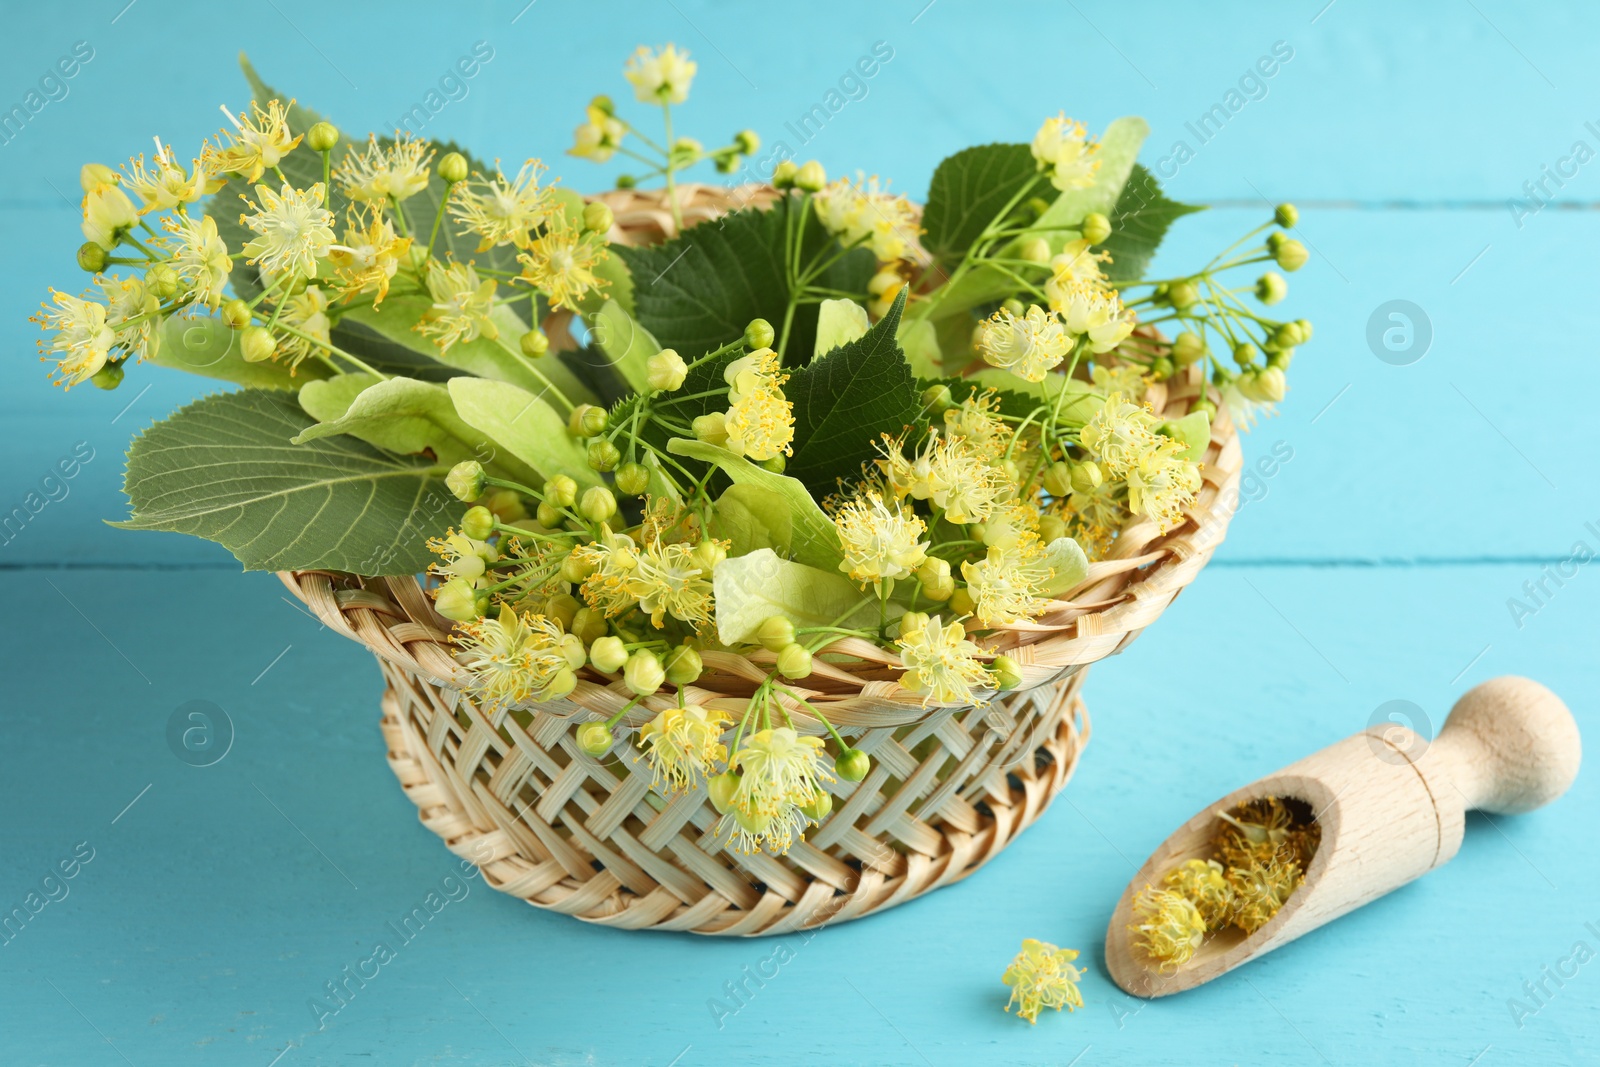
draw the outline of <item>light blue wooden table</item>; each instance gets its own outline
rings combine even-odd
[[[1600,550],[1593,393],[1600,188],[1600,108],[1600,10],[1483,0],[1415,7],[1355,0],[1277,5],[817,3],[778,13],[730,2],[390,4],[368,11],[288,0],[248,6],[94,0],[8,9],[0,50],[0,110],[9,109],[79,40],[94,56],[0,151],[4,452],[0,507],[9,511],[75,446],[94,458],[0,555],[7,597],[0,724],[0,910],[20,903],[64,860],[76,876],[0,950],[0,1063],[21,1065],[580,1064],[1558,1064],[1600,1062],[1600,962],[1556,983],[1545,977],[1582,942],[1600,951],[1600,787],[1591,768],[1554,807],[1520,818],[1470,817],[1460,858],[1431,876],[1200,991],[1147,1004],[1124,997],[1105,976],[1100,947],[1114,901],[1134,868],[1174,825],[1216,796],[1362,727],[1385,700],[1415,700],[1437,723],[1466,686],[1511,671],[1546,681],[1600,737],[1600,572],[1585,566],[1561,585],[1543,577],[1581,542]],[[115,394],[51,391],[24,321],[48,283],[72,287],[77,165],[148,150],[150,133],[189,146],[217,126],[216,103],[247,100],[233,57],[247,48],[266,77],[354,129],[388,126],[480,40],[494,57],[425,130],[493,157],[558,159],[590,93],[624,90],[616,70],[634,43],[670,40],[692,49],[701,66],[686,123],[710,139],[749,125],[773,143],[879,41],[894,56],[803,149],[835,171],[865,168],[918,195],[939,158],[971,142],[1026,139],[1042,115],[1064,108],[1096,128],[1120,114],[1144,114],[1154,130],[1144,156],[1179,198],[1215,205],[1174,231],[1164,262],[1195,264],[1282,198],[1297,200],[1313,264],[1292,279],[1292,305],[1317,323],[1282,413],[1247,440],[1251,456],[1284,442],[1294,458],[1256,487],[1212,568],[1132,650],[1094,669],[1087,687],[1095,734],[1076,779],[1038,826],[970,881],[872,919],[786,942],[785,964],[731,1012],[726,986],[763,967],[778,945],[616,932],[533,910],[468,878],[414,815],[382,760],[374,662],[287,603],[272,576],[240,576],[226,553],[184,538],[113,531],[122,452],[133,433],[207,387],[177,374],[138,372]],[[1029,1027],[1004,1013],[1000,971],[1028,936],[1084,949],[1086,1009]],[[311,1002],[441,884],[458,896],[319,1029]],[[180,763],[166,741],[169,718],[192,699],[226,709],[232,749],[211,767]],[[1432,331],[1426,356],[1405,366],[1379,360],[1368,344],[1369,318],[1392,299],[1420,306]],[[1204,144],[1190,129],[1278,41],[1293,54]],[[1506,602],[1543,578],[1547,594],[1519,627]],[[563,168],[574,187],[602,180],[575,162]]]

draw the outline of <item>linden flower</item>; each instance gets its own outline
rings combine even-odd
[[[1010,497],[1014,488],[1003,470],[988,463],[961,438],[944,438],[930,441],[931,484],[935,487],[929,498],[938,507],[944,510],[946,519],[957,524],[981,523],[987,520],[995,508]]]
[[[471,263],[452,263],[446,267],[437,260],[429,260],[427,286],[433,302],[414,328],[419,332],[434,339],[441,351],[445,351],[459,341],[472,341],[481,336],[492,340],[498,336],[498,327],[489,318],[497,285],[495,279],[480,280]]]
[[[317,260],[326,256],[335,239],[333,214],[323,206],[325,193],[324,187],[320,181],[306,190],[297,190],[285,183],[278,194],[265,185],[256,185],[257,213],[240,216],[241,223],[258,235],[244,246],[243,252],[266,273],[273,276],[313,277],[317,272]]]
[[[836,780],[822,762],[824,742],[818,737],[800,735],[791,727],[763,729],[750,736],[729,762],[729,770],[739,772],[741,782],[733,797],[733,806],[751,812],[777,816],[791,806],[813,803],[823,789],[822,783]]]
[[[128,356],[140,361],[155,355],[159,347],[160,301],[139,278],[129,277],[111,278],[103,277],[96,280],[107,302],[105,321],[116,335],[116,347]]]
[[[390,283],[412,244],[412,238],[397,236],[392,224],[381,212],[374,212],[369,222],[361,213],[353,211],[343,245],[330,245],[328,256],[344,285],[341,295],[347,299],[356,294],[370,290],[375,291],[373,306],[377,309],[388,292]]]
[[[1103,558],[1129,517],[1129,513],[1118,492],[1118,483],[1107,479],[1100,486],[1085,490],[1074,489],[1068,497],[1064,517],[1068,525],[1068,532],[1084,549],[1087,556],[1092,560]]]
[[[1118,392],[1133,401],[1143,396],[1147,388],[1147,381],[1144,368],[1134,363],[1123,363],[1111,368],[1098,364],[1091,369],[1091,377],[1093,384],[1106,397]]]
[[[513,180],[507,180],[498,168],[493,179],[479,175],[454,187],[448,202],[449,214],[463,225],[462,233],[475,233],[480,237],[479,252],[507,242],[525,250],[531,244],[530,232],[544,224],[554,208],[550,190],[537,185],[544,168],[538,160],[528,159]]]
[[[1134,326],[1131,315],[1124,309],[1116,292],[1110,289],[1098,290],[1080,284],[1071,290],[1061,313],[1065,321],[1067,331],[1076,336],[1087,336],[1090,350],[1097,354],[1105,353],[1116,347],[1130,335]]]
[[[1233,890],[1226,877],[1223,866],[1215,860],[1192,859],[1168,873],[1163,880],[1163,887],[1180,894],[1193,903],[1209,929],[1217,929],[1226,924],[1233,905]]]
[[[638,554],[636,565],[629,570],[625,585],[626,591],[651,618],[652,624],[659,629],[668,615],[699,628],[711,619],[712,587],[708,574],[696,558],[694,546],[680,542],[665,544],[653,540]]]
[[[1104,290],[1110,286],[1100,265],[1111,260],[1110,254],[1103,252],[1091,252],[1089,242],[1080,238],[1067,243],[1050,262],[1052,273],[1043,286],[1049,308],[1059,313],[1065,310],[1071,294],[1081,286],[1093,290]]]
[[[1198,465],[1178,455],[1187,448],[1182,442],[1162,436],[1157,436],[1155,446],[1140,453],[1125,472],[1131,511],[1154,519],[1163,533],[1184,521],[1183,510],[1193,503],[1202,481]]]
[[[441,557],[441,561],[430,565],[428,572],[446,577],[459,577],[471,582],[485,575],[487,564],[497,558],[495,551],[485,542],[474,540],[451,529],[443,538],[429,538],[425,544],[430,551]]]
[[[921,500],[931,499],[936,493],[944,492],[949,486],[943,481],[943,469],[936,467],[934,457],[938,447],[938,435],[932,435],[918,454],[909,460],[902,453],[903,443],[884,435],[884,444],[880,446],[884,454],[883,458],[874,462],[881,472],[890,492],[896,500],[903,500],[908,496]]]
[[[1076,1010],[1084,1004],[1077,985],[1083,976],[1083,971],[1070,965],[1080,954],[1075,950],[1059,948],[1053,944],[1025,938],[1020,952],[1002,975],[1002,981],[1013,989],[1006,1008],[1009,1013],[1016,1004],[1019,1017],[1035,1024],[1040,1011],[1047,1008]]]
[[[582,594],[587,603],[608,617],[613,617],[632,609],[637,602],[631,582],[641,559],[634,540],[626,534],[614,534],[608,525],[602,524],[600,540],[572,549],[573,556],[594,569],[582,584]]]
[[[115,248],[124,233],[138,222],[139,213],[127,195],[114,183],[97,184],[87,192],[82,203],[83,218],[80,229],[87,240],[107,250]]]
[[[335,176],[347,197],[355,201],[370,202],[403,201],[423,191],[428,186],[429,168],[434,152],[429,143],[406,135],[388,146],[381,145],[373,133],[364,151],[347,153]]]
[[[247,183],[255,184],[265,170],[277,167],[282,159],[300,143],[301,136],[291,136],[287,121],[287,109],[279,100],[271,100],[264,110],[253,100],[250,113],[238,119],[223,106],[222,111],[236,129],[232,132],[221,130],[228,143],[215,147],[207,144],[202,154],[202,164],[209,173],[227,172],[240,175]]]
[[[1171,974],[1191,959],[1202,943],[1207,927],[1195,904],[1178,892],[1147,887],[1133,899],[1133,911],[1137,921],[1129,926],[1139,947],[1158,963],[1158,970],[1164,974]]]
[[[735,403],[746,395],[768,387],[781,386],[788,378],[782,373],[779,358],[774,350],[763,347],[731,362],[724,370],[724,380],[730,388],[729,395],[730,403]]]
[[[544,234],[523,246],[528,250],[517,257],[524,267],[521,277],[548,295],[552,305],[576,311],[580,300],[589,292],[606,284],[595,274],[595,268],[609,256],[604,241],[600,235],[574,227],[558,215]]]
[[[945,429],[950,436],[963,439],[973,452],[990,461],[999,460],[1011,443],[1012,430],[995,415],[996,396],[991,392],[981,396],[971,395],[958,406],[946,410],[944,414]]]
[[[1270,863],[1231,868],[1226,874],[1233,896],[1228,918],[1230,922],[1247,933],[1252,933],[1272,919],[1299,885],[1302,877],[1298,868],[1293,862],[1276,859]]]
[[[791,453],[794,428],[792,405],[775,384],[741,395],[725,414],[726,445],[731,451],[757,461],[763,461]]]
[[[828,185],[814,200],[815,213],[825,229],[847,246],[866,244],[880,262],[891,262],[906,258],[922,258],[918,236],[921,232],[917,211],[905,196],[888,194],[881,188],[879,179],[874,176],[869,178],[858,177],[855,182],[842,178]]]
[[[897,641],[905,673],[900,678],[900,686],[924,696],[923,705],[968,706],[980,703],[972,690],[976,687],[989,687],[991,674],[977,658],[980,652],[978,646],[966,638],[965,630],[958,621],[942,626],[940,617],[935,616],[920,628],[900,635]]]
[[[980,325],[976,346],[986,362],[993,366],[1010,370],[1028,382],[1042,382],[1049,371],[1060,364],[1071,349],[1074,340],[1055,315],[1033,304],[1021,318],[1002,308]]]
[[[697,705],[667,708],[639,730],[639,743],[653,772],[652,787],[659,791],[684,793],[698,781],[708,776],[713,765],[726,758],[727,749],[719,740],[722,730],[733,721],[727,713]]]
[[[1147,452],[1156,445],[1154,429],[1156,422],[1153,415],[1144,407],[1131,403],[1121,394],[1114,393],[1107,397],[1103,407],[1091,417],[1080,434],[1080,443],[1115,476],[1121,477]]]
[[[921,539],[926,530],[925,522],[910,510],[886,505],[880,494],[870,491],[854,497],[842,506],[834,518],[844,557],[838,569],[857,581],[878,583],[907,577],[926,560],[928,543]]]
[[[638,100],[647,103],[681,104],[686,101],[693,78],[697,70],[697,64],[690,60],[687,52],[681,52],[669,43],[658,52],[642,46],[629,58],[623,74],[633,86]]]
[[[147,170],[143,154],[131,161],[123,184],[140,197],[139,214],[168,210],[183,204],[198,202],[203,195],[217,191],[224,182],[209,177],[197,158],[192,173],[187,172],[172,158],[170,150],[155,155],[152,167]]]
[[[1061,114],[1045,121],[1033,139],[1031,149],[1040,169],[1049,172],[1052,184],[1062,192],[1090,187],[1100,166],[1097,156],[1099,145],[1088,137],[1084,125]]]
[[[567,640],[558,622],[539,614],[521,614],[505,606],[497,618],[486,617],[460,625],[454,640],[460,650],[459,657],[471,673],[471,682],[464,688],[495,704],[543,701],[568,694],[576,684],[575,669],[583,664],[581,641]]]
[[[568,150],[568,154],[598,162],[608,161],[620,146],[626,133],[626,125],[601,108],[591,105],[586,110],[587,121],[575,129],[573,147]]]
[[[90,378],[105,366],[111,349],[116,342],[116,335],[107,322],[107,309],[105,305],[51,289],[54,308],[48,303],[31,319],[47,331],[54,331],[47,348],[44,338],[39,341],[43,359],[57,358],[57,366],[52,373],[54,383],[68,388]]]
[[[962,573],[974,602],[974,615],[985,628],[994,628],[1036,617],[1047,609],[1048,601],[1042,598],[1041,591],[1055,574],[1036,535],[1031,537],[1021,537],[1008,547],[990,546],[984,560],[962,563]]]
[[[328,314],[329,300],[319,285],[308,285],[305,289],[286,300],[278,320],[280,327],[287,327],[286,336],[281,337],[273,357],[282,357],[292,369],[318,349],[326,350],[330,343],[331,320]]]
[[[233,264],[224,241],[219,236],[215,219],[209,216],[185,216],[175,220],[169,216],[162,219],[163,226],[178,238],[170,263],[193,301],[205,304],[214,309],[221,304]]]

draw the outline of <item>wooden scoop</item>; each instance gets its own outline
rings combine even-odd
[[[1134,996],[1156,997],[1183,991],[1213,979],[1423,875],[1454,857],[1462,843],[1466,810],[1513,814],[1531,811],[1561,796],[1575,779],[1581,756],[1579,730],[1567,706],[1546,687],[1525,678],[1506,676],[1477,685],[1456,703],[1439,735],[1431,744],[1409,728],[1390,723],[1375,725],[1222,798],[1189,820],[1151,855],[1123,893],[1110,922],[1105,949],[1107,967],[1118,986]],[[1167,975],[1134,943],[1132,898],[1189,858],[1209,858],[1219,813],[1247,802],[1272,796],[1305,803],[1321,824],[1321,841],[1300,885],[1268,923],[1248,936],[1233,928],[1211,935],[1191,960]]]

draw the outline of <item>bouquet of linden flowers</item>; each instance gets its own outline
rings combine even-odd
[[[658,109],[665,132],[649,135],[604,96],[590,102],[571,155],[639,162],[618,188],[662,181],[664,243],[631,242],[606,202],[568,192],[535,159],[506,169],[409,135],[355,139],[263,85],[246,63],[255,95],[190,162],[157,138],[153,158],[82,168],[85,296],[54,291],[38,318],[58,382],[115,389],[136,363],[180,368],[243,386],[190,404],[136,439],[128,457],[129,528],[181,531],[221,542],[249,568],[424,577],[439,614],[452,621],[463,686],[485,702],[515,706],[567,697],[581,681],[628,695],[621,713],[576,726],[576,745],[595,758],[613,749],[619,723],[641,699],[675,693],[633,739],[658,792],[706,789],[736,847],[781,851],[829,812],[832,775],[859,782],[870,766],[794,683],[850,661],[850,642],[870,642],[926,706],[972,706],[1019,683],[1018,665],[993,640],[1043,614],[1137,521],[1173,528],[1194,501],[1217,403],[1245,418],[1283,397],[1285,368],[1311,326],[1266,315],[1287,288],[1275,270],[1235,286],[1223,274],[1270,263],[1291,272],[1306,260],[1290,206],[1196,272],[1159,281],[1140,278],[1167,226],[1184,212],[1134,160],[1147,126],[1121,118],[1096,138],[1066,117],[1048,118],[1030,142],[972,147],[941,162],[920,207],[874,178],[828,180],[820,164],[778,158],[767,183],[742,185],[743,208],[684,229],[682,175],[705,164],[736,174],[760,148],[749,130],[714,150],[672,132],[696,65],[671,46],[638,50],[624,72],[640,103]],[[763,664],[741,716],[686,700],[710,650]],[[1147,388],[1203,361],[1213,386],[1179,419],[1158,419],[1141,401]],[[824,738],[797,733],[786,709],[803,706],[828,728]]]

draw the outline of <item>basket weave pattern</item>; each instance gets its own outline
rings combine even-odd
[[[414,577],[363,579],[317,571],[282,573],[285,583],[325,624],[376,653],[385,681],[383,729],[392,768],[426,824],[457,854],[479,865],[489,885],[539,906],[620,928],[736,935],[774,934],[856,918],[958,880],[987,862],[1041,814],[1072,775],[1089,730],[1080,692],[1086,666],[1127,646],[1199,572],[1221,540],[1236,503],[1241,454],[1234,428],[1220,412],[1202,470],[1203,486],[1185,524],[1162,534],[1147,520],[1130,525],[1080,585],[1033,623],[1015,627],[990,644],[1021,664],[1024,686],[981,707],[927,708],[897,685],[897,657],[862,639],[843,639],[827,648],[855,658],[845,667],[816,658],[814,674],[793,687],[873,760],[863,782],[833,782],[834,811],[783,857],[726,850],[714,830],[718,817],[702,791],[661,799],[628,740],[599,761],[578,750],[572,725],[618,713],[631,697],[618,682],[587,672],[568,698],[525,708],[488,707],[464,693],[445,621]],[[704,672],[687,699],[738,715],[776,658],[759,650],[747,656],[707,651]],[[618,221],[611,240],[650,242],[674,231],[659,193],[606,193]],[[686,226],[736,207],[771,202],[771,189],[679,186]],[[1190,368],[1146,395],[1158,415],[1181,416],[1204,383],[1198,368]],[[637,729],[676,697],[663,692],[632,709],[624,722]],[[783,698],[797,730],[820,736],[824,728],[803,706]]]

